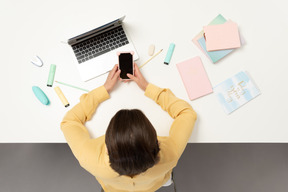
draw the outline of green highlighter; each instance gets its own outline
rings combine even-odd
[[[54,80],[54,78],[56,70],[56,65],[52,64],[50,66],[49,77],[48,78],[47,85],[48,87],[52,87]]]
[[[175,44],[174,43],[170,43],[170,45],[166,56],[164,62],[164,64],[168,65],[169,64],[174,50],[175,46]]]

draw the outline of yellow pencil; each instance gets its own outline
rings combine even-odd
[[[155,54],[148,60],[139,67],[139,70],[141,68],[155,57],[162,52],[163,49],[160,50],[160,51]]]

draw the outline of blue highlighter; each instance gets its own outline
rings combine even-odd
[[[171,43],[168,50],[166,57],[165,56],[164,64],[168,65],[169,64],[174,50],[175,46],[175,44],[173,43]]]

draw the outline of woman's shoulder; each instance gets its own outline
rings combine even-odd
[[[176,146],[174,145],[176,145],[172,139],[170,137],[166,136],[158,136],[158,140],[160,149],[159,153],[160,157],[160,161],[164,162],[171,161],[178,161],[179,157]]]

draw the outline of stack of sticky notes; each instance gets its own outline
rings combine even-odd
[[[230,53],[237,48],[241,47],[243,41],[239,33],[238,27],[237,23],[230,20],[228,21],[220,14],[206,26],[204,26],[202,31],[196,36],[192,40],[197,47],[214,63],[215,63]]]

